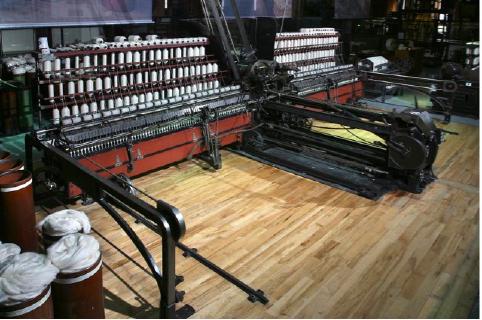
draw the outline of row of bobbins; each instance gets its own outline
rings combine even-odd
[[[275,61],[282,64],[289,63],[296,63],[300,62],[320,59],[327,58],[332,58],[336,55],[335,49],[327,49],[323,50],[310,51],[295,53],[291,53],[275,56]]]
[[[83,44],[77,45],[74,50],[72,47],[60,48],[53,50],[54,54],[60,52],[78,51],[78,54],[71,57],[55,57],[52,59],[44,59],[41,65],[41,71],[46,79],[55,78],[69,77],[73,75],[82,75],[86,73],[112,71],[135,67],[144,67],[167,64],[171,61],[181,62],[184,61],[196,61],[206,59],[206,52],[207,38],[158,39],[156,35],[150,35],[148,40],[143,41],[137,36],[128,37],[132,40],[127,42],[125,37],[116,37],[116,42],[105,43],[99,40],[99,43],[93,44]],[[116,52],[102,52],[102,50],[109,49],[116,49],[118,48],[130,48],[133,50]],[[182,47],[156,48],[149,48],[153,46],[175,46],[182,45]],[[98,49],[98,53],[94,52]]]
[[[54,125],[68,125],[160,106],[181,101],[185,99],[192,99],[200,95],[209,95],[224,92],[220,83],[223,76],[216,61],[208,60],[205,47],[208,43],[207,38],[191,38],[159,39],[153,34],[143,40],[138,36],[116,37],[115,42],[105,43],[99,38],[95,44],[83,45],[75,45],[69,48],[58,48],[42,55],[44,68],[40,82],[41,110],[51,109],[52,114],[48,116]],[[71,59],[78,62],[79,69],[71,68]],[[45,38],[43,48],[49,47]],[[52,62],[55,66],[51,72]]]
[[[299,32],[293,32],[277,33],[275,39],[275,49],[296,48],[301,48],[305,47],[314,46],[329,45],[338,44],[339,40],[339,36],[334,28],[312,28],[306,29],[301,28]]]
[[[334,28],[306,28],[299,31],[301,32],[280,33],[276,34],[274,49],[274,60],[282,65],[286,65],[291,67],[288,72],[296,77],[298,74],[317,71],[322,72],[327,69],[336,67],[336,50],[339,46],[339,36]]]
[[[113,92],[123,91],[131,89],[139,89],[162,85],[164,86],[181,82],[188,79],[200,81],[215,75],[219,72],[219,67],[217,63],[207,63],[207,64],[187,66],[140,72],[119,75],[115,74],[103,77],[94,77],[87,79],[69,79],[68,83],[60,82],[56,84],[52,83],[48,84],[48,96],[51,103],[65,99],[74,99],[76,95],[85,94],[91,96],[95,94],[109,94]]]
[[[171,87],[163,90],[148,91],[145,93],[129,95],[128,91],[121,95],[119,95],[115,98],[103,99],[89,103],[85,102],[80,105],[76,104],[52,108],[52,114],[53,124],[76,124],[82,122],[86,122],[103,117],[108,117],[112,116],[165,105],[169,103],[174,103],[189,99],[193,99],[200,95],[210,95],[228,92],[235,89],[233,86],[221,87],[218,79],[213,81],[205,81],[196,83],[191,85]]]

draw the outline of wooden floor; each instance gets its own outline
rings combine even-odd
[[[177,255],[177,272],[186,278],[178,289],[186,291],[185,301],[198,310],[193,318],[338,318],[353,317],[384,318],[467,317],[478,291],[479,275],[479,128],[451,123],[447,129],[459,132],[460,136],[449,136],[438,156],[435,171],[439,178],[421,196],[400,192],[388,195],[376,202],[302,178],[227,152],[223,152],[223,169],[217,172],[203,169],[201,163],[189,162],[135,180],[135,185],[149,193],[178,207],[187,221],[187,234],[183,242],[253,286],[262,289],[270,299],[269,305],[251,304],[241,291],[193,260]],[[113,220],[96,205],[82,208],[91,218],[104,254],[104,284],[108,317],[156,317],[159,297],[155,283],[145,270],[142,258]],[[135,225],[148,247],[159,260],[160,254],[159,239],[143,226]],[[133,264],[124,254],[133,257],[140,265]]]

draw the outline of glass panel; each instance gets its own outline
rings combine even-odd
[[[1,32],[2,38],[2,51],[6,53],[11,52],[16,52],[31,51],[35,50],[35,42],[34,33],[33,29],[22,29],[20,30],[5,30]]]
[[[292,0],[236,0],[240,13],[241,17],[283,17],[283,16],[288,18],[292,16]],[[223,6],[224,12],[227,17],[234,17],[233,11],[230,0],[223,0],[222,4]]]
[[[145,23],[152,22],[152,0],[42,0],[0,0],[0,28],[11,28],[41,26],[65,26],[107,24],[132,23]]]

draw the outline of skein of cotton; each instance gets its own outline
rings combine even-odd
[[[97,240],[93,236],[77,233],[65,236],[47,249],[47,254],[53,265],[57,267],[62,273],[72,273],[84,270],[94,264],[100,258],[100,246]]]
[[[6,267],[10,264],[14,256],[18,255],[21,251],[21,249],[18,245],[11,243],[0,243],[0,274],[4,271]]]
[[[1,275],[0,288],[0,304],[7,306],[23,302],[38,296],[41,292],[47,288],[56,277],[59,271],[50,261],[47,256],[31,252],[25,252],[13,257],[10,262],[5,268]]]
[[[79,232],[86,233],[90,233],[91,229],[91,225],[89,219],[84,212],[69,209],[65,209],[51,214],[37,224],[37,229],[42,231],[47,234],[53,236],[61,236],[67,234],[77,233]]]

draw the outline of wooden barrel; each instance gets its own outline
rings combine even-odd
[[[75,318],[83,318],[100,319],[105,318],[102,271],[102,259],[100,255],[98,260],[90,267],[82,271],[74,273],[59,273],[56,280],[52,283],[54,310],[55,318],[66,318],[70,319]]]
[[[22,170],[17,171],[13,171],[0,175],[0,241],[10,243],[15,243],[24,251],[30,251],[37,252],[39,248],[37,234],[35,226],[36,224],[33,195],[32,182],[32,177],[29,171]]]
[[[0,160],[0,175],[13,171],[24,170],[24,165],[23,161],[15,159],[16,158],[9,158],[4,160]]]
[[[53,319],[54,317],[53,306],[50,285],[41,293],[36,297],[27,301],[23,302],[10,306],[0,306],[0,318],[14,319]]]

